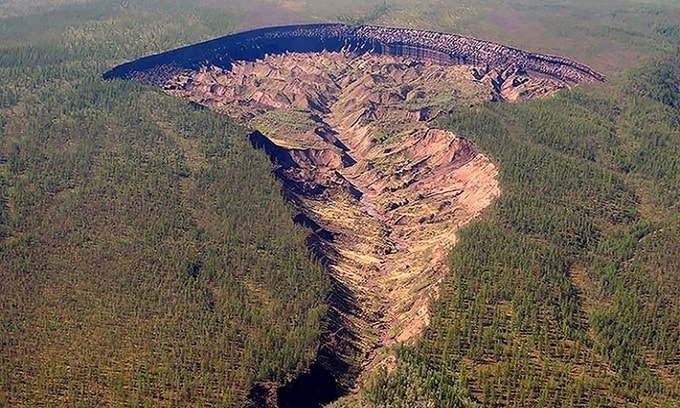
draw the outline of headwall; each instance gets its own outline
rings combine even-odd
[[[145,57],[117,66],[103,75],[104,79],[131,79],[147,83],[156,83],[169,75],[196,70],[203,66],[214,66],[229,70],[233,63],[239,61],[254,61],[268,54],[282,54],[288,52],[308,53],[312,52],[349,50],[359,54],[370,53],[405,57],[447,65],[463,64],[491,68],[502,68],[513,65],[522,70],[542,74],[572,83],[605,81],[605,76],[584,65],[562,57],[533,53],[491,42],[453,34],[411,29],[370,26],[351,26],[343,24],[313,24],[263,28],[225,36],[208,41]]]

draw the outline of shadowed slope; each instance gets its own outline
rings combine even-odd
[[[352,27],[344,24],[314,24],[264,28],[230,35],[205,42],[146,57],[118,66],[104,74],[105,79],[121,78],[139,80],[143,82],[154,83],[169,73],[195,70],[207,65],[212,65],[229,70],[235,61],[254,61],[268,54],[281,54],[287,52],[312,52],[349,50],[359,54],[367,52],[396,56],[406,56],[414,59],[445,64],[468,64],[490,68],[517,65],[521,70],[536,72],[573,83],[582,82],[604,81],[606,77],[586,66],[562,57],[531,53],[499,44],[453,34],[410,29],[369,26]]]

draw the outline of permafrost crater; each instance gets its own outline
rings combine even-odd
[[[490,42],[445,33],[373,26],[350,27],[341,23],[267,28],[233,35],[133,61],[108,71],[103,77],[130,79],[163,87],[165,91],[247,122],[255,130],[250,138],[254,146],[264,149],[276,165],[276,175],[284,182],[284,194],[299,211],[296,221],[310,227],[309,247],[327,266],[332,278],[327,329],[313,369],[324,375],[301,376],[302,382],[326,377],[325,391],[312,401],[296,398],[295,392],[306,388],[305,384],[291,384],[278,391],[279,406],[319,406],[355,386],[361,373],[383,364],[385,347],[414,339],[429,322],[428,303],[437,293],[437,284],[448,272],[444,257],[456,241],[456,231],[479,215],[500,193],[497,167],[469,141],[428,125],[437,116],[492,100],[514,100],[551,94],[578,83],[604,81],[605,77],[586,66],[561,57],[534,54]],[[276,394],[257,397],[276,405]]]

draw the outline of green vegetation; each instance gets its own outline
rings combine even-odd
[[[357,18],[342,16],[338,19],[341,21],[351,25],[361,25],[370,24],[374,23],[379,20],[390,12],[390,7],[387,1],[383,0],[381,4],[376,5],[372,10],[365,15]]]
[[[257,118],[255,125],[263,134],[274,134],[278,132],[286,133],[291,132],[307,132],[312,131],[316,128],[317,124],[308,112],[296,110],[278,111],[272,110]]]
[[[305,250],[306,231],[294,225],[264,155],[249,148],[245,130],[218,114],[196,110],[153,89],[129,83],[100,81],[99,74],[121,62],[252,26],[274,24],[253,10],[267,2],[241,2],[232,8],[213,6],[214,2],[150,1],[7,0],[0,8],[0,406],[240,406],[253,382],[284,382],[307,368],[316,350],[326,308],[327,276]],[[442,284],[440,300],[432,305],[432,323],[418,344],[394,350],[398,361],[369,380],[359,396],[364,405],[399,407],[454,406],[680,406],[680,257],[680,76],[675,56],[680,38],[678,5],[673,1],[548,1],[372,1],[328,2],[327,7],[289,8],[280,20],[330,19],[350,15],[357,21],[460,32],[543,52],[568,55],[614,75],[610,84],[563,93],[554,98],[515,104],[492,104],[444,118],[440,124],[472,139],[500,165],[503,194],[481,221],[465,229],[449,260],[455,274]],[[272,123],[305,128],[312,125],[295,114]],[[640,56],[657,58],[631,70]]]
[[[250,147],[246,131],[218,113],[193,110],[186,102],[166,97],[158,91],[130,83],[101,81],[99,74],[124,58],[173,47],[181,41],[195,41],[215,28],[198,24],[207,12],[183,15],[183,5],[152,19],[149,11],[138,10],[133,14],[104,2],[61,8],[47,15],[2,20],[0,31],[16,35],[1,35],[0,70],[3,86],[0,96],[0,389],[0,406],[239,406],[254,381],[284,382],[307,368],[317,349],[329,280],[322,268],[311,261],[305,247],[306,230],[293,224],[291,210],[282,202],[279,183],[272,178],[268,158]],[[78,20],[69,15],[77,9]]]
[[[565,92],[553,98],[513,104],[490,104],[474,111],[455,114],[441,120],[439,124],[470,138],[499,162],[503,192],[485,219],[462,230],[460,244],[451,252],[450,265],[455,273],[444,286],[439,304],[433,308],[433,322],[420,343],[409,351],[399,351],[395,373],[383,373],[371,380],[362,397],[378,406],[470,406],[470,395],[482,406],[678,406],[680,402],[680,303],[677,297],[680,266],[678,247],[680,115],[672,106],[680,91],[675,84],[678,78],[665,63],[639,69],[646,75],[635,74],[608,89],[604,87]]]

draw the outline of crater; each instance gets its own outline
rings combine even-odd
[[[468,110],[488,101],[509,101],[549,95],[582,82],[605,81],[605,77],[584,65],[560,57],[530,53],[502,45],[447,33],[371,26],[350,27],[342,23],[268,28],[241,33],[125,63],[104,74],[104,78],[130,79],[159,86],[169,94],[188,99],[193,106],[218,110],[252,127],[252,146],[263,149],[275,164],[275,174],[283,181],[284,195],[297,209],[295,221],[310,228],[309,248],[326,266],[331,276],[328,323],[317,357],[307,373],[277,390],[260,386],[251,393],[258,406],[319,406],[361,386],[362,378],[388,357],[392,344],[413,342],[429,322],[428,303],[437,296],[438,284],[449,272],[444,258],[457,239],[457,231],[480,215],[501,192],[497,167],[470,141],[430,125],[435,118],[457,110]],[[323,390],[311,400],[303,400],[310,389]]]

